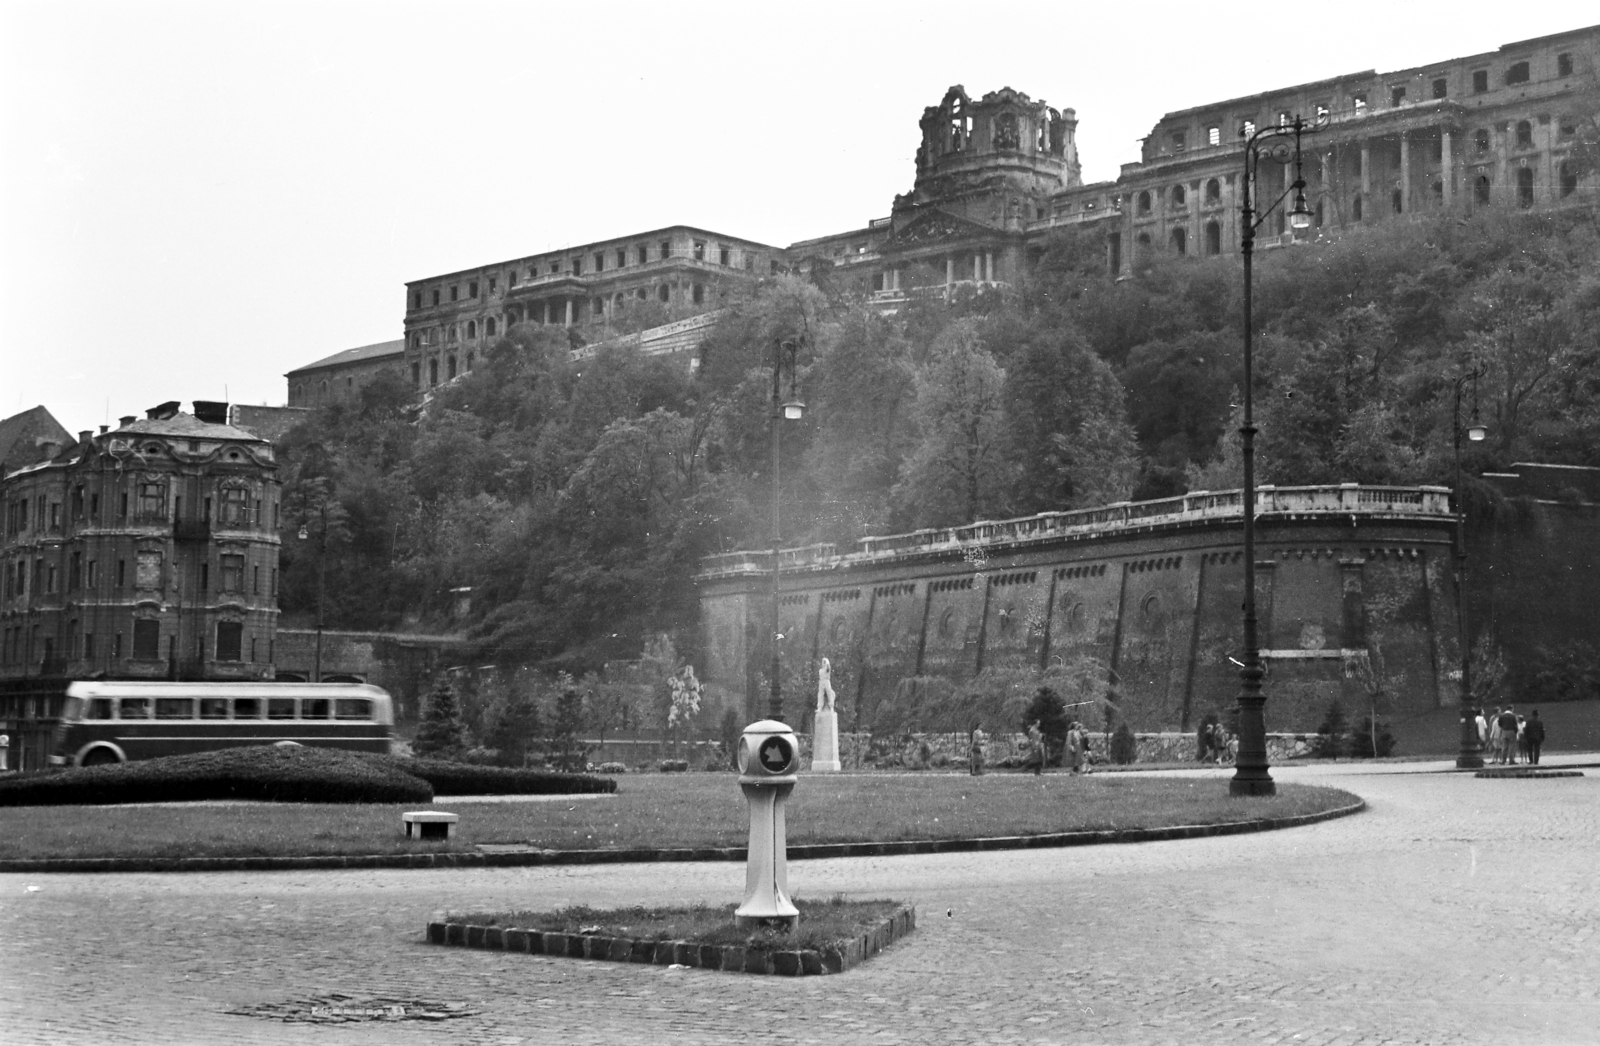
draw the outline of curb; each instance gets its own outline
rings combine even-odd
[[[795,976],[841,973],[869,959],[915,929],[915,906],[903,905],[875,926],[858,936],[826,948],[766,952],[735,945],[700,944],[681,940],[658,941],[463,923],[447,919],[431,921],[426,925],[426,941],[431,944],[559,957],[772,975]]]
[[[1581,770],[1573,768],[1533,767],[1502,767],[1478,769],[1473,776],[1477,778],[1529,779],[1536,779],[1585,776]]]
[[[600,850],[540,850],[278,857],[121,858],[0,859],[0,873],[281,871],[296,870],[522,867],[590,864],[745,861],[746,847],[713,847],[709,848],[647,848]],[[1367,807],[1364,799],[1354,803],[1311,814],[1204,825],[1183,825],[1144,829],[1117,829],[974,838],[790,845],[786,855],[793,860],[908,855],[1022,849],[1034,849],[1216,837],[1299,827],[1358,813]]]

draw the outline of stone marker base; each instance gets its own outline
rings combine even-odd
[[[460,815],[443,812],[425,811],[403,812],[402,817],[407,839],[436,840],[446,840],[455,836]]]
[[[1488,767],[1476,771],[1474,776],[1478,778],[1538,778],[1581,777],[1585,775],[1579,770],[1551,768],[1523,765],[1525,766],[1506,766]]]
[[[761,951],[740,945],[718,945],[681,941],[640,940],[507,927],[466,924],[446,917],[427,923],[426,935],[428,943],[549,956],[659,965],[674,965],[722,971],[793,976],[844,972],[872,957],[915,929],[915,907],[905,904],[862,935],[823,948],[786,951]]]

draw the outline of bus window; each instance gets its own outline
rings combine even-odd
[[[261,719],[261,703],[259,698],[235,698],[233,704],[233,719]]]
[[[126,697],[120,699],[119,718],[124,720],[135,719],[150,719],[149,698],[140,698]]]
[[[341,698],[336,701],[336,718],[344,720],[367,720],[372,718],[371,701],[367,699],[361,699]]]
[[[155,719],[189,719],[194,717],[194,703],[192,699],[184,698],[157,698],[155,702]]]
[[[201,698],[199,703],[201,719],[229,719],[228,699],[224,698]]]
[[[113,720],[113,703],[111,698],[94,698],[89,701],[88,713],[85,718],[96,720]]]
[[[301,719],[328,719],[330,710],[330,700],[323,698],[307,698],[301,700]]]
[[[292,698],[268,698],[267,703],[267,719],[294,719],[296,714],[295,709],[296,700]]]

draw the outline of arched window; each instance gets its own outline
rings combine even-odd
[[[471,340],[476,338],[476,322],[470,319],[467,324],[467,338]]]
[[[429,386],[437,386],[439,380],[438,367],[438,361],[436,358],[429,361]]]
[[[447,366],[447,380],[454,379],[457,374],[457,358],[453,355],[449,355],[446,360]]]
[[[492,317],[485,320],[485,334],[491,337],[496,335],[497,331],[497,320]]]
[[[328,401],[328,383],[325,379],[320,382],[318,397],[318,403],[324,403]]]
[[[1208,256],[1215,256],[1221,254],[1221,231],[1219,223],[1215,221],[1209,221],[1205,227],[1205,251]]]
[[[1171,230],[1169,241],[1174,252],[1181,257],[1186,255],[1186,230],[1182,227],[1178,227]]]
[[[465,363],[465,368],[467,372],[471,372],[474,368],[475,358],[475,353],[470,351],[466,354]]]
[[[648,297],[648,291],[644,288],[639,288],[636,292],[636,298],[641,301],[645,301]]]
[[[1569,163],[1564,162],[1560,165],[1559,174],[1560,195],[1563,199],[1573,194],[1577,188],[1578,178],[1576,172]]]
[[[1532,168],[1522,167],[1517,170],[1517,193],[1519,206],[1526,208],[1532,206],[1534,202],[1534,172]]]
[[[1186,206],[1186,189],[1182,184],[1173,186],[1171,193],[1171,203],[1174,208]]]
[[[619,292],[613,296],[613,308],[619,310],[623,308],[625,299],[623,293]]]
[[[1151,194],[1147,191],[1141,191],[1137,199],[1137,210],[1140,215],[1150,214],[1151,209]]]
[[[1520,149],[1533,148],[1532,125],[1530,121],[1523,120],[1518,122],[1515,129],[1516,141],[1516,147]]]
[[[1220,184],[1218,179],[1212,178],[1206,183],[1205,192],[1205,202],[1210,203],[1214,203],[1220,201]]]
[[[411,365],[411,372],[412,382],[414,386],[420,386],[421,382],[421,372],[420,363],[414,362]]]
[[[1485,205],[1489,204],[1491,199],[1491,181],[1487,174],[1478,176],[1475,182],[1474,189],[1474,198],[1477,203]]]
[[[1134,265],[1139,266],[1147,264],[1149,260],[1151,247],[1151,238],[1149,232],[1140,232],[1137,237],[1135,243],[1135,250]]]

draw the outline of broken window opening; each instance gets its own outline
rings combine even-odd
[[[1516,62],[1508,67],[1505,76],[1506,85],[1514,85],[1528,82],[1530,77],[1530,67],[1528,61]]]
[[[1524,208],[1530,208],[1534,202],[1534,172],[1532,168],[1522,167],[1517,170],[1517,182],[1518,204]]]
[[[1175,253],[1181,257],[1186,255],[1186,241],[1187,237],[1186,230],[1182,227],[1178,227],[1171,230],[1169,238],[1170,243]]]
[[[1486,93],[1489,89],[1489,75],[1488,70],[1475,70],[1472,75],[1473,93],[1478,94]]]
[[[1404,104],[1407,96],[1407,88],[1404,84],[1391,87],[1391,107],[1398,107]]]
[[[1205,225],[1205,251],[1208,256],[1215,256],[1221,254],[1221,228],[1219,222],[1212,220]]]
[[[1212,178],[1206,183],[1205,192],[1205,201],[1209,203],[1219,202],[1220,198],[1220,183],[1218,179]]]
[[[1448,95],[1448,83],[1446,78],[1437,78],[1432,81],[1432,99],[1445,99]]]
[[[1563,162],[1559,169],[1560,198],[1565,198],[1573,194],[1577,190],[1578,179],[1576,171],[1569,163]]]
[[[1171,191],[1171,201],[1174,208],[1186,206],[1186,190],[1184,186],[1180,184],[1173,187]]]
[[[1151,211],[1151,194],[1147,191],[1141,191],[1138,197],[1137,206],[1139,215],[1148,215]]]
[[[1220,143],[1220,127],[1216,126],[1208,126],[1206,133],[1208,146],[1218,146]]]
[[[1533,148],[1532,125],[1530,121],[1523,120],[1518,122],[1515,129],[1516,147],[1520,149]]]

